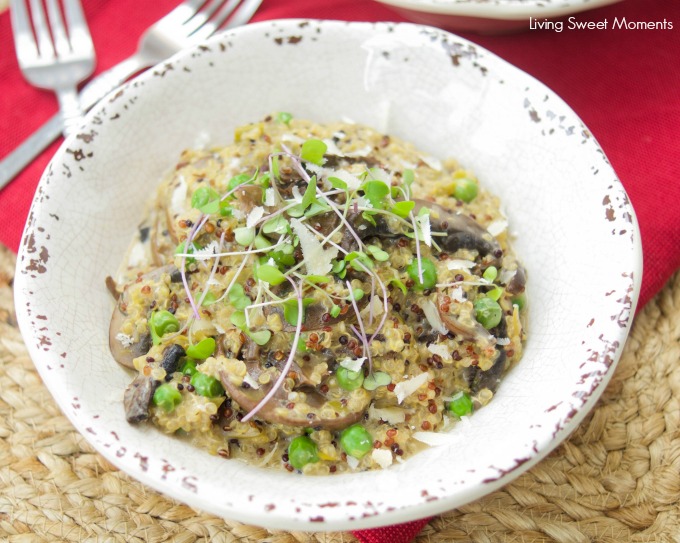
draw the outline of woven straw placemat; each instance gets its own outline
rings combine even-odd
[[[478,501],[433,519],[416,539],[416,543],[471,542],[548,542],[573,543],[680,542],[680,274],[676,274],[662,292],[638,315],[617,371],[596,407],[572,436],[541,463],[502,489]],[[355,537],[347,533],[296,533],[267,530],[209,516],[158,494],[120,472],[94,451],[61,413],[38,376],[25,349],[16,324],[11,289],[15,255],[0,246],[0,541],[17,542],[226,542],[353,542]]]

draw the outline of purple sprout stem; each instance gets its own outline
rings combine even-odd
[[[248,413],[241,419],[241,422],[246,422],[252,418],[263,406],[267,404],[282,385],[293,363],[300,337],[302,328],[303,310],[304,311],[301,290],[290,277],[286,277],[291,284],[298,299],[298,319],[296,325],[296,330],[289,356],[278,378],[270,390],[258,404]]]

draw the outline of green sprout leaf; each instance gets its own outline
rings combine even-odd
[[[260,265],[257,269],[257,278],[268,283],[272,285],[279,285],[287,279],[285,277],[278,268],[268,264],[263,264],[265,265]]]
[[[242,310],[249,306],[251,302],[250,298],[246,295],[242,285],[235,283],[229,291],[228,296],[230,302],[232,306],[238,310]]]
[[[400,289],[403,294],[406,295],[408,291],[406,286],[405,285],[401,280],[397,278],[394,278],[389,281],[389,284],[393,285]]]
[[[283,302],[284,318],[290,325],[296,326],[298,322],[298,298],[292,298]],[[303,298],[303,310],[302,321],[304,324],[305,316],[305,311],[307,307],[313,302],[314,302],[314,298]]]
[[[367,250],[376,261],[381,261],[381,262],[389,260],[389,254],[375,245],[368,245],[366,248]]]
[[[381,386],[385,386],[390,384],[392,380],[390,375],[382,371],[378,371],[373,373],[366,376],[363,382],[363,388],[370,391],[374,390]]]
[[[372,180],[364,183],[361,187],[367,200],[368,200],[375,209],[383,209],[385,199],[390,193],[390,188],[385,182],[377,180]]]
[[[331,176],[327,178],[329,182],[333,188],[343,190],[347,190],[348,187],[346,182],[337,177]]]
[[[316,139],[309,139],[302,144],[301,151],[301,158],[306,161],[321,166],[323,163],[323,157],[327,150],[327,146],[323,141]]]
[[[234,238],[237,243],[243,246],[247,246],[254,242],[256,231],[254,227],[242,227],[234,229]]]
[[[288,220],[282,215],[278,215],[273,218],[263,223],[261,230],[263,234],[284,234],[290,232],[290,226]]]
[[[220,209],[220,195],[213,189],[206,186],[202,186],[192,193],[191,203],[192,207],[199,210],[202,213],[207,215],[217,213]]]
[[[278,112],[276,116],[276,121],[284,124],[289,125],[289,124],[293,118],[292,114],[291,114],[287,112]]]
[[[271,331],[267,329],[262,329],[264,330],[252,331],[246,330],[245,333],[257,344],[261,346],[269,342],[272,334]]]
[[[205,359],[211,356],[215,349],[216,345],[215,338],[209,337],[202,340],[198,343],[190,346],[186,349],[186,355],[192,358],[197,359]]]
[[[415,206],[415,202],[410,200],[405,201],[400,201],[394,204],[391,210],[393,213],[402,218],[407,218]]]

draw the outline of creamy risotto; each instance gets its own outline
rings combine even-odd
[[[215,455],[307,474],[324,474],[385,468],[406,459],[432,442],[432,436],[462,422],[474,424],[473,412],[491,401],[503,374],[521,358],[524,338],[525,272],[509,245],[508,226],[497,199],[481,187],[473,174],[450,159],[439,161],[401,140],[353,123],[317,124],[280,113],[237,129],[231,146],[186,150],[160,184],[117,277],[106,280],[117,301],[110,328],[110,347],[115,360],[136,373],[122,398],[129,423],[151,422],[165,432],[181,436]]]

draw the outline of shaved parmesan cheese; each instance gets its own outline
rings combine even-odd
[[[432,244],[431,227],[429,214],[425,214],[417,218],[423,238],[423,242],[430,248]]]
[[[487,230],[491,235],[496,236],[500,234],[506,230],[508,226],[508,220],[500,219],[491,223],[487,228]]]
[[[459,436],[441,432],[427,432],[419,431],[413,433],[412,437],[428,445],[433,446],[450,445],[459,443],[461,441],[461,437]]]
[[[384,469],[390,466],[393,462],[393,457],[391,451],[386,449],[373,449],[372,454],[372,458],[380,467]]]
[[[350,157],[364,157],[368,156],[372,152],[372,148],[370,146],[366,146],[357,150],[345,153],[345,156]]]
[[[297,143],[302,144],[305,140],[302,138],[293,134],[288,133],[284,133],[281,137],[281,141],[286,142]]]
[[[211,139],[210,134],[206,131],[202,131],[197,134],[194,143],[194,148],[199,149],[205,149],[209,144]]]
[[[401,381],[395,385],[394,392],[397,397],[398,403],[401,404],[406,397],[417,391],[420,386],[427,382],[429,375],[426,371],[409,380]]]
[[[323,140],[327,147],[327,149],[325,154],[335,156],[342,157],[346,156],[344,154],[336,144],[334,140],[329,138]]]
[[[422,308],[426,318],[433,329],[437,331],[441,334],[447,334],[448,330],[444,324],[441,319],[437,308],[432,300],[426,299],[421,304],[421,308]]]
[[[140,243],[135,243],[130,252],[128,258],[128,265],[131,267],[137,267],[141,265],[146,262],[147,257],[145,248],[144,244]]]
[[[302,202],[303,197],[297,185],[292,186],[292,192],[293,200],[298,203]]]
[[[249,214],[246,221],[246,227],[254,227],[263,216],[264,214],[264,208],[260,206],[255,206]]]
[[[349,172],[345,170],[335,170],[330,176],[336,177],[346,183],[349,190],[352,191],[358,189],[361,184],[361,182],[358,177]]]
[[[347,455],[346,460],[348,465],[352,470],[356,470],[359,464],[359,459],[349,455]]]
[[[310,172],[318,176],[325,170],[320,166],[310,162],[307,162],[305,166],[306,169]]]
[[[372,403],[368,410],[369,419],[386,421],[389,424],[397,424],[405,422],[406,410],[396,407],[376,408]]]
[[[121,333],[119,333],[115,336],[116,340],[120,342],[124,348],[127,348],[133,345],[134,341],[132,337],[132,336]]]
[[[434,343],[427,346],[427,348],[431,353],[436,354],[442,358],[448,360],[452,358],[451,354],[445,345],[439,344],[434,344]]]
[[[173,214],[179,214],[183,212],[185,208],[188,187],[185,179],[183,175],[178,175],[177,181],[172,192],[171,201],[169,207]]]
[[[434,157],[425,155],[421,155],[421,159],[431,168],[437,171],[441,171],[442,169],[442,164],[440,160]]]
[[[447,268],[450,270],[465,270],[470,269],[475,266],[475,262],[473,261],[461,259],[452,259],[447,261]]]
[[[265,190],[264,206],[271,207],[276,204],[275,190],[271,187],[270,187]]]
[[[246,373],[246,374],[243,379],[243,382],[248,384],[251,387],[256,390],[260,388],[260,384],[254,379],[252,377],[250,374]]]
[[[330,247],[326,249],[313,233],[309,231],[299,219],[291,218],[290,225],[299,239],[304,258],[307,273],[313,275],[326,275],[331,272],[334,260],[338,254],[338,247]]]
[[[462,287],[456,286],[450,290],[448,294],[452,301],[461,303],[465,301],[466,297]]]
[[[366,357],[362,357],[357,359],[353,359],[349,357],[344,358],[339,364],[350,371],[357,372],[361,369],[363,363],[366,359]]]

